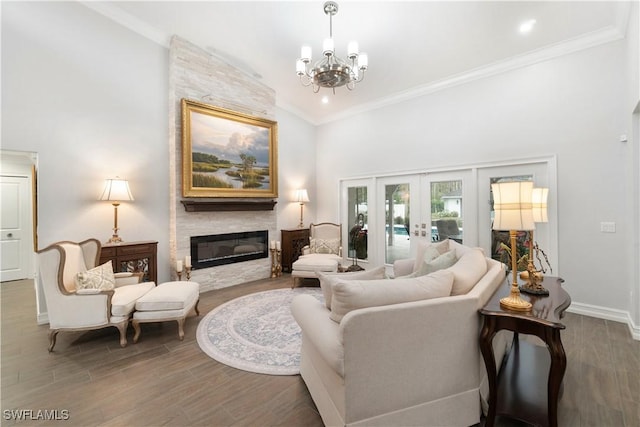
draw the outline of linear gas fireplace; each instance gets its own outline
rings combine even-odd
[[[192,263],[192,269],[199,269],[268,257],[268,230],[260,231],[220,234],[203,236],[193,236],[190,238]]]

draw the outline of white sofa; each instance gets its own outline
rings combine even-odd
[[[481,413],[481,388],[487,390],[486,375],[478,344],[481,321],[478,311],[501,284],[506,283],[504,265],[481,255],[485,270],[466,293],[430,299],[360,308],[347,312],[339,323],[331,319],[332,314],[325,304],[308,295],[296,296],[292,303],[292,312],[302,331],[301,374],[326,426],[366,426],[469,426],[479,422]],[[354,284],[366,294],[368,286],[389,286],[390,282],[404,288],[413,280],[420,286],[420,277],[396,278],[406,273],[412,273],[420,269],[425,251],[434,249],[425,243],[418,251],[418,261],[404,260],[394,266],[396,279],[371,280],[367,282],[337,275],[322,286],[333,285],[333,306],[339,294],[338,288]],[[448,269],[463,267],[462,256],[472,249],[447,240],[446,245],[456,252],[456,264]],[[507,336],[494,342],[497,364],[501,361],[507,341]],[[469,280],[468,269],[459,273],[451,274],[454,281]]]

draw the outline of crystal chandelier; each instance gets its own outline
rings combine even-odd
[[[314,94],[318,92],[321,87],[333,89],[334,93],[336,87],[346,86],[351,91],[357,83],[361,82],[368,67],[368,54],[358,52],[358,43],[354,41],[349,42],[346,61],[336,56],[334,50],[334,41],[332,35],[332,18],[338,11],[338,4],[333,1],[326,1],[324,5],[324,13],[329,16],[329,37],[323,41],[323,54],[324,58],[311,65],[312,61],[311,47],[306,45],[301,47],[301,57],[297,61],[296,66],[297,74],[304,86],[313,85]]]

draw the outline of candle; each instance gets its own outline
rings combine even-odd
[[[281,243],[282,242],[278,241],[276,243],[276,248],[277,250],[281,250]]]
[[[275,240],[271,240],[270,244],[270,248],[273,249],[277,248],[276,247],[276,242]]]
[[[187,255],[186,257],[185,255],[185,266],[189,268],[192,266],[191,261],[191,256]]]
[[[182,272],[183,268],[183,265],[182,260],[177,260],[176,263],[176,271],[178,272]]]

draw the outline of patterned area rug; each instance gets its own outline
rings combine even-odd
[[[247,371],[275,375],[294,375],[299,373],[301,337],[301,331],[290,311],[290,304],[294,296],[308,293],[323,302],[321,288],[302,288],[280,289],[261,292],[243,296],[218,306],[204,317],[199,323],[196,336],[199,346],[207,355],[224,364]]]

